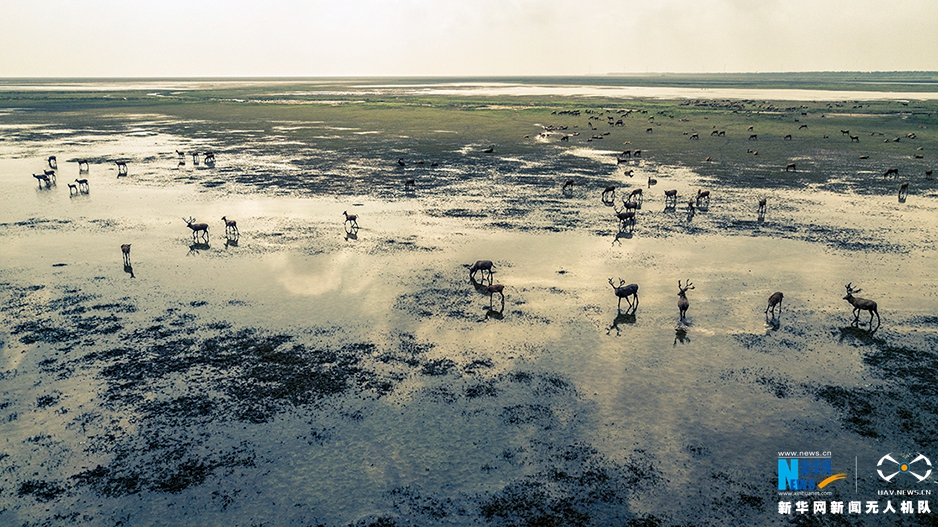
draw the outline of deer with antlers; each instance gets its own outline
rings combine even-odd
[[[193,233],[193,239],[200,237],[204,238],[207,242],[209,236],[208,231],[209,225],[206,223],[195,223],[195,218],[191,217],[189,219],[183,218],[187,225],[187,227],[191,229]]]
[[[854,293],[860,293],[862,289],[853,290],[851,282],[845,286],[847,295],[843,299],[849,302],[853,307],[853,312],[855,316],[853,324],[858,325],[861,310],[870,312],[870,327],[872,332],[872,322],[874,313],[877,319],[877,330],[881,323],[877,308],[877,303],[874,301],[853,296]]]
[[[686,292],[695,288],[690,281],[686,279],[684,287],[681,285],[681,281],[679,279],[679,292],[678,294],[679,298],[678,305],[680,317],[681,321],[685,320],[686,312],[689,307],[689,302],[686,296]]]
[[[624,297],[628,302],[630,311],[634,312],[638,305],[638,284],[630,284],[626,285],[624,280],[619,279],[619,284],[617,287],[613,282],[611,276],[608,280],[609,284],[613,287],[615,294],[618,298],[617,310],[621,311],[621,301]],[[634,305],[631,299],[634,298]]]

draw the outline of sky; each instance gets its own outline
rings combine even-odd
[[[603,75],[610,73],[698,73],[804,71],[938,71],[938,0],[274,0],[0,0],[0,77],[433,76],[522,76]]]

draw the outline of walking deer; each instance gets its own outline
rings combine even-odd
[[[189,219],[182,218],[187,223],[187,227],[191,229],[193,234],[193,239],[196,239],[198,237],[203,237],[207,241],[209,236],[208,231],[209,225],[206,223],[195,223],[195,218],[190,217]]]
[[[485,279],[485,274],[487,270],[488,272],[490,285],[492,282],[492,270],[494,266],[493,262],[489,260],[479,260],[472,264],[469,268],[469,277],[471,281],[474,281],[474,277],[475,273],[481,271],[483,280]]]
[[[873,331],[872,326],[873,314],[877,319],[877,330],[881,324],[877,308],[877,303],[874,301],[853,296],[854,293],[860,293],[862,289],[853,290],[851,282],[845,286],[847,295],[843,299],[849,302],[853,307],[853,313],[855,317],[853,324],[858,325],[861,310],[870,312],[870,320],[869,322],[871,331]]]
[[[625,285],[625,281],[619,278],[619,284],[617,287],[613,282],[611,276],[608,280],[609,284],[613,287],[614,293],[618,298],[617,310],[621,311],[621,301],[624,297],[629,305],[629,310],[634,311],[638,305],[638,284],[631,284]],[[633,305],[631,298],[635,300]]]

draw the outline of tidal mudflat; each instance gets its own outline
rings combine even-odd
[[[924,100],[779,101],[724,99],[655,99],[488,94],[380,88],[359,81],[105,84],[0,89],[0,459],[0,523],[7,525],[652,525],[811,524],[817,517],[778,514],[778,457],[781,451],[829,451],[836,470],[850,477],[830,486],[828,500],[877,500],[876,462],[889,451],[936,455],[936,391],[938,186],[934,178],[938,102]],[[883,324],[874,332],[843,298],[847,283],[877,302]],[[468,265],[483,258],[495,262],[493,281],[504,285],[504,301],[469,279]],[[839,518],[844,524],[932,524],[932,515],[855,515]],[[640,284],[638,308],[620,311],[609,279]],[[627,194],[640,187],[644,197],[633,224],[623,226],[615,214]],[[692,280],[686,321],[678,320],[678,280]],[[765,316],[767,298],[777,290],[785,294],[779,317]],[[208,223],[208,238],[194,238],[184,220]],[[31,177],[49,169],[48,156],[57,156],[51,186]],[[687,205],[700,188],[711,192],[710,201]],[[226,234],[222,217],[237,220],[238,234]],[[344,223],[343,211],[359,216],[357,230]],[[611,204],[599,198],[609,185],[617,187]],[[67,188],[76,178],[89,180],[84,190]],[[132,245],[125,263],[120,245]]]

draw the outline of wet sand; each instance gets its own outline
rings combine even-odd
[[[348,122],[329,120],[346,109],[307,110],[290,121],[264,104],[226,119],[211,98],[195,109],[114,107],[100,110],[14,110],[2,114],[0,222],[0,303],[4,322],[0,334],[0,521],[14,525],[72,524],[471,525],[724,525],[728,518],[759,525],[788,523],[776,510],[777,451],[832,450],[835,465],[874,464],[885,451],[927,450],[934,445],[933,365],[936,335],[935,186],[917,175],[913,193],[901,204],[878,168],[903,157],[902,175],[914,171],[916,146],[935,147],[930,128],[915,128],[919,138],[880,153],[865,136],[863,147],[889,159],[860,169],[848,138],[810,152],[762,132],[760,157],[742,154],[744,130],[719,145],[720,165],[706,164],[672,118],[646,137],[647,115],[634,114],[598,146],[577,135],[572,144],[521,138],[554,119],[550,107],[523,111],[477,110],[471,117],[441,113],[432,130],[415,138],[415,125],[349,114]],[[634,230],[624,230],[598,194],[609,183],[646,193]],[[843,286],[851,282],[880,303],[881,329],[853,325]],[[504,308],[468,277],[467,265],[481,258],[495,261],[494,281],[505,285]],[[609,279],[640,283],[640,305],[632,315],[619,313]],[[482,153],[503,124],[476,133],[477,127],[507,119],[518,132],[489,155]],[[59,159],[57,185],[40,189],[33,177],[53,154]],[[216,164],[179,165],[175,150],[214,150]],[[687,321],[678,320],[677,280],[693,281]],[[685,202],[700,187],[714,192],[709,206],[690,215]],[[783,313],[773,321],[764,316],[766,298],[784,290]],[[626,140],[646,151],[622,167],[614,159]],[[194,241],[183,217],[209,223],[209,239]],[[875,470],[858,473],[858,494],[876,494]],[[911,130],[935,117],[911,113],[890,126]],[[703,114],[739,125],[739,117],[717,112],[686,115],[704,132]],[[70,196],[65,183],[87,176],[89,193]],[[801,175],[783,173],[777,160],[798,157]],[[221,216],[237,219],[240,236],[226,236]],[[758,126],[780,126],[770,112],[749,117]],[[853,499],[853,481],[833,489],[834,498]],[[343,227],[343,211],[360,215],[357,231]],[[666,207],[663,189],[679,189],[678,206]],[[120,244],[132,243],[130,270],[121,261]],[[118,179],[114,159],[128,160],[130,174]],[[764,218],[755,209],[760,197],[769,199]],[[78,173],[78,158],[90,159],[88,174]],[[559,184],[572,177],[573,191],[562,193]],[[844,125],[811,120],[812,128]],[[585,133],[586,114],[574,119]]]

